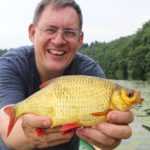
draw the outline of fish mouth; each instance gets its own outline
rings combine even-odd
[[[137,91],[133,92],[134,93],[130,95],[131,97],[132,99],[132,97],[137,99],[132,103],[134,104],[138,104],[143,102],[144,100],[145,99],[140,97],[141,93],[139,92],[135,92]]]
[[[47,52],[52,55],[57,56],[63,56],[68,52],[65,50],[60,50],[52,49],[48,49]]]
[[[144,98],[142,98],[138,99],[138,100],[134,102],[134,104],[138,104],[143,102],[144,100]]]

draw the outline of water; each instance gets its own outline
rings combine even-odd
[[[133,132],[131,138],[127,139],[128,140],[123,140],[119,147],[118,147],[114,150],[150,150],[150,82],[136,81],[130,81],[116,80],[114,81],[126,87],[138,90],[139,91],[141,91],[141,94],[144,99],[144,101],[142,104],[136,105],[133,109],[132,107],[132,112],[134,113],[135,119],[134,117],[134,122],[130,125],[132,129]]]
[[[114,150],[150,150],[150,80],[149,82],[137,81],[132,81],[116,80],[112,80],[115,82],[128,88],[133,89],[140,91],[141,91],[141,94],[144,99],[144,102],[135,106],[135,107],[131,109],[134,114],[134,122],[130,124],[131,127],[133,132],[131,137],[130,138],[126,140],[122,140],[121,144]],[[82,143],[81,142],[80,150],[91,150],[88,146]]]

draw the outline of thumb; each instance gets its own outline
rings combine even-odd
[[[23,124],[27,124],[26,125],[31,127],[32,128],[49,128],[50,127],[52,122],[51,121],[48,117],[43,116],[39,116],[32,114],[27,114],[23,116]]]

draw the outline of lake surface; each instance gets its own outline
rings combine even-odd
[[[114,150],[150,150],[150,80],[149,82],[137,81],[133,81],[113,80],[116,82],[126,87],[138,90],[139,91],[141,91],[141,94],[144,99],[144,102],[141,104],[136,105],[135,107],[131,109],[135,116],[134,121],[130,126],[131,126],[133,132],[131,138],[127,139],[128,140],[123,140],[119,147],[118,147]]]

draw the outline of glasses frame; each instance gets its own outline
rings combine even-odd
[[[57,33],[61,33],[64,39],[68,41],[73,40],[71,39],[75,39],[80,36],[82,32],[79,30],[65,29],[64,30],[60,29],[60,26],[59,28],[55,27],[48,27],[44,29],[40,28],[37,24],[36,26],[39,31],[40,31],[44,32],[48,37],[52,39],[57,38],[55,37],[59,34]]]

